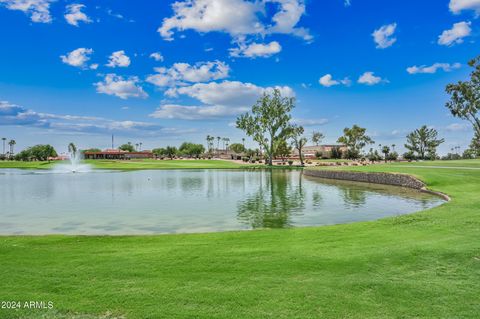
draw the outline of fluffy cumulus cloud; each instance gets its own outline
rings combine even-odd
[[[93,21],[83,12],[82,11],[85,7],[85,5],[81,4],[71,4],[66,7],[66,12],[64,16],[65,20],[71,25],[79,27],[79,22],[90,23]]]
[[[151,56],[148,56],[158,62],[163,62],[164,60],[164,59],[163,55],[159,52],[155,52],[149,55]]]
[[[449,7],[451,11],[452,12],[456,14],[460,13],[461,11],[468,10],[472,10],[476,12],[476,14],[480,14],[480,0],[450,0]]]
[[[96,88],[98,93],[116,96],[122,99],[135,98],[145,98],[149,95],[144,91],[142,87],[138,85],[139,79],[135,77],[124,78],[115,74],[108,74],[104,76],[104,80],[97,83],[95,83]]]
[[[180,85],[185,85],[188,83],[205,82],[213,80],[225,79],[229,76],[230,68],[228,65],[220,61],[200,62],[194,65],[191,65],[187,63],[176,63],[170,68],[154,68],[157,73],[147,77],[146,81],[160,87],[170,87]]]
[[[122,121],[108,119],[100,117],[70,115],[43,113],[37,112],[18,105],[13,104],[6,101],[0,101],[0,125],[23,126],[42,128],[58,131],[62,131],[90,133],[112,133],[130,135],[134,134],[149,135],[157,135],[174,134],[183,133],[179,130],[174,128],[166,128],[154,123],[142,122],[126,120]]]
[[[120,50],[112,53],[109,58],[109,62],[105,65],[112,68],[119,67],[127,67],[131,64],[130,58],[126,55],[124,50]]]
[[[425,65],[408,67],[406,71],[410,74],[422,74],[420,73],[429,74],[433,74],[437,72],[438,70],[442,70],[445,72],[449,72],[455,69],[457,69],[461,67],[461,63],[452,63],[454,64],[446,63],[434,63],[433,65],[429,66]]]
[[[332,75],[331,74],[327,74],[323,76],[319,79],[320,86],[321,85],[325,87],[330,87],[342,84],[347,86],[351,84],[351,83],[350,79],[346,78],[345,78],[342,80],[334,80]]]
[[[439,36],[438,41],[438,45],[450,46],[463,43],[465,37],[469,36],[472,31],[471,27],[471,22],[467,22],[463,21],[464,22],[455,23],[451,29],[446,30]]]
[[[279,89],[283,96],[295,96],[294,91],[289,87],[260,87],[251,83],[246,83],[235,81],[225,81],[218,83],[214,82],[208,83],[198,83],[190,86],[171,88],[166,92],[166,96],[175,97],[182,95],[198,100],[201,104],[193,106],[177,105],[174,104],[162,105],[153,113],[149,116],[157,118],[194,120],[212,119],[237,115],[250,109],[251,105],[253,105],[263,93],[270,93],[275,89]]]
[[[173,11],[173,16],[164,19],[158,31],[165,40],[173,40],[174,30],[182,31],[190,29],[199,32],[224,32],[229,34],[236,39],[248,35],[261,35],[277,33],[284,34],[292,34],[301,37],[307,41],[311,41],[312,37],[307,29],[297,27],[298,22],[305,12],[305,5],[303,0],[267,0],[261,1],[239,0],[185,0],[176,2],[172,5]],[[267,21],[263,21],[259,18],[264,16],[267,8],[268,4],[273,4],[275,9],[273,16]]]
[[[93,52],[93,49],[89,48],[79,48],[70,52],[65,55],[60,56],[61,59],[63,63],[76,67],[84,69],[88,67],[86,63],[90,60],[90,56]],[[95,70],[98,65],[94,64],[90,67]]]
[[[52,19],[50,12],[50,4],[57,0],[0,0],[0,5],[4,6],[8,9],[22,11],[30,17],[32,22],[41,23],[51,23]]]
[[[371,86],[374,85],[384,82],[388,82],[387,80],[380,78],[382,77],[376,76],[375,77],[374,72],[364,72],[359,78],[357,82],[360,84],[363,84]]]
[[[397,25],[396,23],[391,23],[393,24],[385,25],[383,26],[373,32],[372,35],[373,39],[376,44],[376,48],[380,49],[384,49],[389,47],[393,45],[397,40],[393,35],[394,35]]]
[[[254,58],[261,57],[270,57],[281,52],[282,48],[280,44],[276,41],[273,41],[267,44],[259,43],[244,44],[246,43],[240,43],[238,48],[233,48],[229,50],[231,56],[236,57]]]

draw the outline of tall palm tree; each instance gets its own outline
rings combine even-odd
[[[135,150],[138,151],[139,143],[136,143],[135,146]]]
[[[224,140],[226,145],[225,149],[228,150],[228,148],[230,140],[229,138],[225,138]]]
[[[5,146],[6,138],[4,137],[2,138],[3,144],[3,155],[5,155],[5,150],[6,144]]]
[[[221,138],[220,136],[217,136],[217,154],[219,151],[219,145]]]
[[[13,140],[10,140],[8,144],[10,147],[10,156],[13,156],[14,152],[14,146],[16,143],[16,141],[12,139]]]
[[[242,138],[242,142],[244,149],[245,147],[245,138]]]
[[[141,152],[142,148],[143,143],[141,142],[139,142],[139,148],[141,149],[139,149]]]

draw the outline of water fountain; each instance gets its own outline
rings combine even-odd
[[[91,165],[82,163],[82,156],[81,152],[78,152],[75,145],[71,142],[68,146],[68,150],[69,158],[70,163],[64,164],[59,164],[55,165],[54,169],[53,169],[55,173],[87,173],[92,171]]]

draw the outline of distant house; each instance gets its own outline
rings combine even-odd
[[[323,158],[330,158],[332,149],[338,147],[343,153],[344,155],[348,148],[344,145],[332,144],[330,145],[306,146],[303,148],[302,153],[305,158],[316,158],[316,153],[321,153]],[[296,157],[298,157],[298,150],[294,149],[292,155]]]
[[[97,152],[84,152],[84,158],[87,159],[97,160],[100,159],[125,160],[138,159],[145,159],[154,158],[154,154],[150,151],[130,152],[120,150],[116,149],[108,149],[103,151]]]

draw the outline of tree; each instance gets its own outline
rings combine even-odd
[[[3,146],[3,150],[2,154],[5,155],[5,148],[6,138],[4,137],[2,138]]]
[[[321,143],[325,136],[320,132],[316,132],[315,130],[312,134],[312,142],[317,146]]]
[[[177,153],[177,148],[172,146],[167,146],[165,149],[165,155],[171,159],[172,161],[173,159]]]
[[[384,155],[384,159],[386,163],[389,158],[390,152],[390,147],[386,146],[383,146],[381,150],[381,151]]]
[[[13,140],[10,140],[8,144],[10,148],[10,157],[12,157],[14,153],[14,145],[16,145],[16,141],[12,139]]]
[[[291,117],[290,113],[295,106],[295,99],[291,97],[282,97],[279,90],[275,89],[272,94],[264,93],[252,108],[251,113],[247,113],[240,116],[236,122],[236,127],[242,130],[262,147],[268,158],[267,164],[272,165],[275,152],[275,146],[290,136],[292,131],[292,127],[290,123]]]
[[[243,144],[239,143],[235,143],[230,145],[230,151],[231,149],[234,153],[239,154],[245,152],[245,148]]]
[[[292,132],[291,137],[293,141],[293,145],[297,150],[298,151],[301,164],[301,166],[304,166],[304,162],[303,155],[302,150],[303,152],[303,148],[307,143],[308,142],[307,138],[303,137],[304,132],[304,128],[300,126],[294,126],[292,130]]]
[[[180,153],[190,157],[198,157],[205,152],[205,147],[201,144],[196,144],[188,142],[183,142],[179,149]]]
[[[333,146],[330,153],[330,157],[333,159],[341,159],[343,154],[343,153],[342,149],[338,146]]]
[[[32,160],[45,161],[49,159],[47,158],[54,157],[58,157],[57,153],[54,148],[50,145],[35,145],[35,146],[27,148],[28,149],[24,150],[18,154],[15,158],[19,160],[25,161]]]
[[[352,128],[345,128],[343,131],[344,135],[339,138],[336,142],[346,145],[348,150],[347,151],[346,157],[350,159],[355,159],[360,157],[361,150],[368,144],[373,144],[374,142],[370,137],[366,135],[366,129],[360,127],[354,124]]]
[[[80,151],[83,153],[88,152],[90,153],[101,152],[101,149],[97,148],[88,148],[90,149],[82,150]]]
[[[161,157],[166,156],[166,149],[164,148],[156,148],[152,150],[152,153],[158,157]]]
[[[438,139],[438,132],[433,128],[429,128],[425,125],[420,128],[416,130],[407,135],[407,142],[404,146],[419,159],[425,160],[426,158],[432,159],[436,159],[436,150],[438,146],[444,142],[444,139]]]
[[[480,155],[480,132],[475,132],[475,134],[471,142],[470,147],[471,152],[477,157],[479,157]]]
[[[450,101],[446,102],[446,106],[454,117],[469,121],[473,126],[476,138],[480,137],[480,56],[472,60],[467,63],[474,69],[470,75],[470,81],[460,81],[455,84],[447,84],[446,91],[450,96]],[[476,144],[475,141],[472,141],[473,145],[478,145],[479,148],[475,149],[475,151],[480,152],[480,143]]]
[[[208,153],[211,153],[213,149],[213,145],[215,138],[215,137],[208,135],[207,135],[206,139],[207,143],[207,147]]]
[[[281,158],[282,160],[282,162],[284,162],[286,157],[290,156],[290,155],[292,152],[292,148],[290,147],[285,139],[281,139],[283,140],[277,140],[277,142],[275,146],[275,152],[274,156],[277,156]]]
[[[119,148],[119,150],[125,151],[128,152],[135,152],[135,149],[133,145],[129,142],[129,143],[121,145]]]

